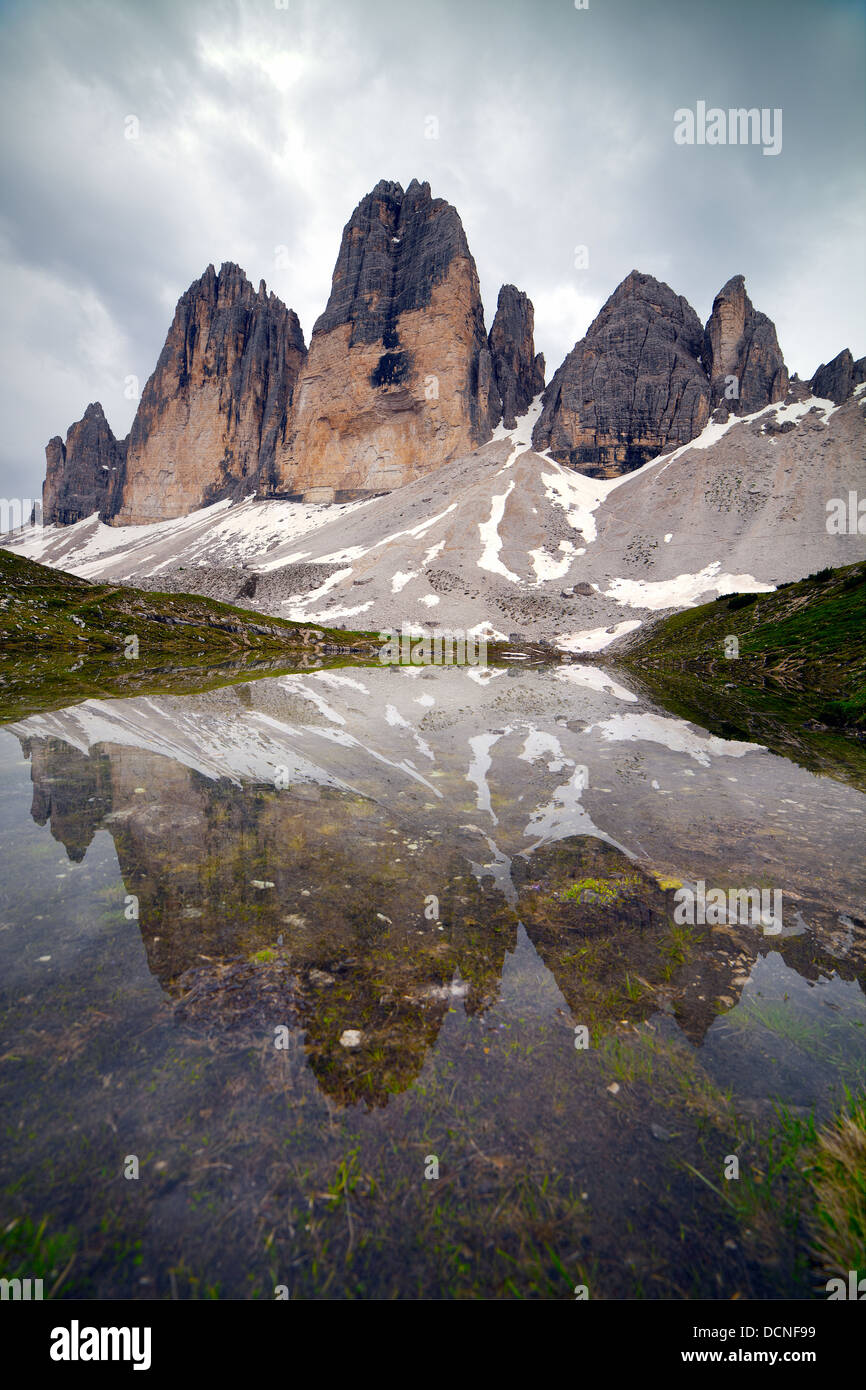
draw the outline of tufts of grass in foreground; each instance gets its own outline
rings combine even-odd
[[[866,1276],[866,1099],[853,1100],[849,1094],[847,1109],[818,1132],[815,1157],[808,1176],[815,1200],[815,1206],[810,1222],[815,1258],[822,1272],[829,1277],[845,1276],[851,1270],[856,1271],[858,1279]]]

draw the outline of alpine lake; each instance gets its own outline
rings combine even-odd
[[[464,667],[345,664],[325,670],[236,671],[216,688],[100,699],[35,712],[0,726],[0,1037],[2,1275],[41,1278],[53,1299],[819,1299],[853,1256],[826,1220],[831,1197],[819,1136],[862,1095],[866,1070],[864,843],[866,772],[862,751],[819,773],[761,743],[726,737],[677,715],[618,668],[573,661]],[[710,890],[762,892],[782,905],[771,918],[702,907]]]

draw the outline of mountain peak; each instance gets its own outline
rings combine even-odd
[[[308,360],[299,385],[291,435],[281,461],[282,487],[290,494],[359,494],[389,490],[488,439],[501,413],[486,334],[476,269],[457,210],[445,200],[432,198],[429,184],[413,179],[405,192],[399,183],[382,180],[358,203],[344,229],[327,306],[314,326]]]
[[[46,447],[46,476],[43,488],[43,522],[68,525],[98,512],[103,516],[111,515],[122,488],[127,440],[117,441],[107,421],[101,403],[97,401],[88,405],[81,419],[70,426],[65,441],[59,435],[52,438]]]
[[[275,454],[287,430],[293,392],[306,351],[298,317],[261,283],[258,293],[238,264],[226,260],[217,274],[212,263],[181,297],[155,370],[144,387],[129,437],[122,497],[116,499],[120,523],[140,523],[181,515],[223,497],[239,497],[253,490],[267,492],[273,489]]]
[[[532,436],[535,449],[549,449],[555,459],[593,476],[614,477],[634,469],[666,449],[686,442],[702,430],[709,416],[708,384],[699,360],[703,329],[693,308],[667,284],[633,269],[608,299],[583,338],[566,358],[543,395],[544,406]]]
[[[850,350],[845,348],[827,364],[821,364],[812,379],[810,384],[813,394],[824,399],[830,399],[837,405],[841,405],[851,394],[855,387],[866,380],[866,357],[855,361]]]
[[[701,356],[710,380],[711,409],[724,403],[739,414],[749,413],[784,399],[788,391],[789,379],[772,320],[755,310],[745,288],[745,276],[738,274],[729,279],[716,296],[705,329]]]
[[[502,401],[503,419],[506,428],[514,428],[517,416],[524,415],[533,399],[544,390],[544,357],[534,351],[534,308],[527,296],[513,285],[505,283],[499,291],[496,313],[488,340],[496,384]]]

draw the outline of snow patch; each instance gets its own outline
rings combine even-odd
[[[618,742],[647,741],[660,744],[675,752],[685,753],[703,766],[709,766],[711,756],[742,757],[749,753],[767,751],[762,745],[723,739],[709,734],[701,734],[682,721],[652,713],[619,714],[587,727],[585,733],[598,731],[604,740]]]
[[[478,529],[484,547],[481,557],[477,562],[479,567],[492,573],[499,574],[515,583],[520,583],[520,577],[512,572],[500,561],[499,556],[503,543],[499,535],[498,528],[504,516],[506,502],[514,488],[515,484],[513,479],[508,485],[505,493],[492,498],[491,516],[487,522],[478,523]]]
[[[417,572],[409,571],[407,572],[397,571],[392,578],[391,585],[391,590],[392,594],[397,594],[413,579],[417,576]]]
[[[602,650],[619,637],[638,628],[641,624],[639,620],[625,620],[609,628],[600,628],[558,637],[555,644],[562,649],[577,653],[589,653]]]
[[[558,679],[592,690],[612,694],[618,699],[628,702],[636,702],[638,698],[635,694],[616,682],[600,667],[575,664],[559,667],[556,673]]]
[[[651,581],[614,578],[603,595],[622,605],[655,610],[694,606],[702,596],[715,592],[720,595],[741,592],[772,592],[775,586],[764,583],[747,574],[738,575],[720,574],[721,561],[714,561],[696,574],[682,574],[670,580]]]

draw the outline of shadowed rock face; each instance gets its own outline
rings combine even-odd
[[[709,417],[709,387],[699,359],[703,335],[699,319],[687,301],[662,282],[634,270],[610,297],[588,331],[564,361],[544,394],[544,407],[532,437],[536,450],[549,450],[555,459],[593,477],[615,477],[637,468],[667,448],[688,442],[703,428]]]
[[[774,325],[766,315],[755,311],[746,292],[744,276],[736,275],[730,279],[715,298],[711,315],[705,328],[702,358],[710,379],[711,409],[723,403],[736,414],[748,414],[784,399],[788,389],[788,374],[777,339]]]
[[[866,357],[854,361],[850,350],[845,348],[829,363],[820,365],[810,383],[812,393],[820,398],[832,400],[836,405],[841,405],[850,395],[856,386],[866,381]]]
[[[117,520],[122,524],[147,522],[184,515],[209,502],[254,491],[272,491],[276,448],[285,436],[297,377],[306,353],[298,317],[261,283],[257,292],[238,266],[225,262],[218,275],[211,265],[181,298],[155,370],[145,386],[129,437],[125,483]]]
[[[82,419],[70,426],[65,443],[59,435],[52,438],[46,447],[46,477],[43,487],[43,519],[45,523],[71,524],[98,511],[104,521],[114,514],[122,487],[127,441],[116,441],[99,401],[88,406]]]
[[[512,285],[503,285],[499,292],[497,310],[488,340],[496,383],[502,401],[503,419],[506,428],[514,428],[517,416],[524,414],[534,398],[544,390],[544,356],[534,352],[534,311],[532,303],[525,294]]]
[[[502,414],[486,337],[476,268],[457,211],[443,199],[432,199],[428,183],[413,181],[405,192],[399,183],[382,181],[357,207],[344,230],[327,308],[314,326],[309,356],[299,381],[290,436],[279,457],[281,488],[291,495],[315,488],[358,493],[390,490],[485,442]]]

